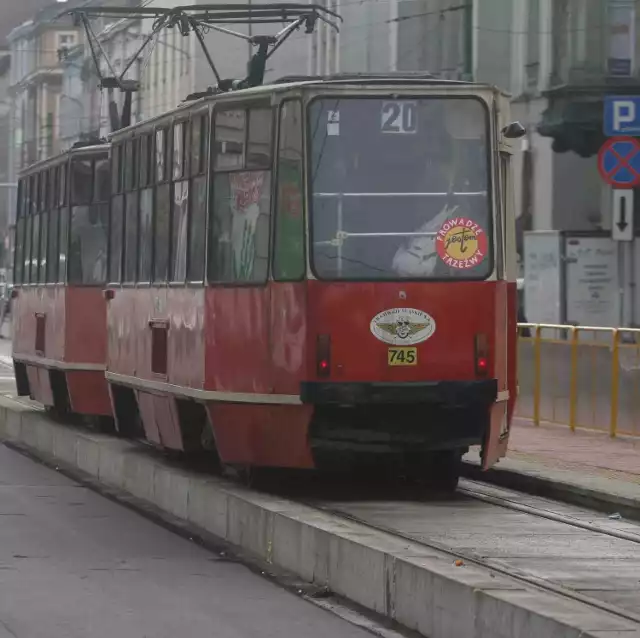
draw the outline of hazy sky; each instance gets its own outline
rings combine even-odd
[[[12,29],[27,20],[33,17],[37,10],[48,5],[55,4],[55,0],[0,0],[0,46],[6,46],[6,37]]]

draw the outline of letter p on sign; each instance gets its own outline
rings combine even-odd
[[[631,101],[625,100],[614,101],[614,109],[613,118],[614,130],[620,130],[623,125],[635,122],[636,112],[635,102]]]

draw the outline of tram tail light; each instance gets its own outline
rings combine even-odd
[[[477,334],[475,337],[475,368],[476,376],[483,377],[488,374],[489,366],[489,361],[488,342],[486,334]]]
[[[330,335],[322,334],[317,336],[316,355],[316,364],[318,377],[329,377],[331,370],[331,340]]]

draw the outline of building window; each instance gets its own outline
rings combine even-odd
[[[57,49],[70,48],[77,44],[77,34],[73,32],[59,32],[56,37],[57,45]]]

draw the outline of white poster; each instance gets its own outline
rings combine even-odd
[[[263,187],[265,183],[265,173],[258,171],[234,173],[230,174],[232,222],[232,237],[234,276],[237,281],[248,281],[252,279],[256,254],[255,239],[257,225],[260,214],[260,201],[263,195]]]
[[[635,36],[635,2],[631,0],[608,0],[608,43],[607,70],[609,75],[630,77],[634,72]]]
[[[563,323],[561,289],[561,237],[559,233],[554,231],[546,232],[533,231],[524,233],[524,289],[525,315],[528,322],[533,323],[559,324]]]
[[[608,237],[575,238],[566,237],[566,257],[567,261],[566,276],[567,323],[579,325],[614,327],[618,325],[618,312],[617,254],[615,243]]]

